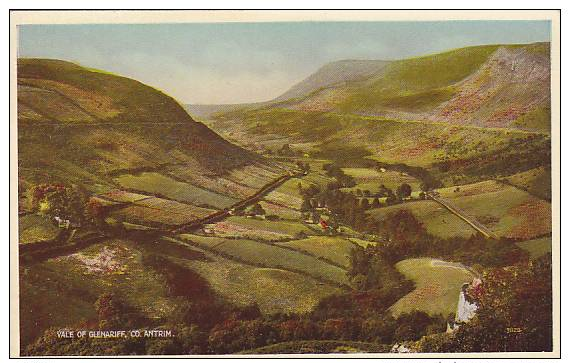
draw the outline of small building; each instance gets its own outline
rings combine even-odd
[[[63,219],[58,216],[53,217],[58,224],[58,227],[61,228],[68,229],[71,225],[70,220],[66,219]]]

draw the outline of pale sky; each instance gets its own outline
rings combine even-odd
[[[317,22],[174,24],[106,25],[19,25],[19,56],[63,59],[136,79],[166,92],[182,103],[206,104],[239,103],[263,101],[275,98],[328,62],[344,59],[372,59],[391,60],[433,53],[471,45],[517,43],[527,43],[550,40],[550,21],[450,21],[446,22]]]

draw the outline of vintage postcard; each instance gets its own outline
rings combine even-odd
[[[560,353],[560,11],[11,11],[11,356],[76,356],[383,357],[556,358]]]

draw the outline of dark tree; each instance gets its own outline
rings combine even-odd
[[[403,199],[408,197],[411,195],[412,189],[410,185],[406,183],[404,183],[400,185],[397,190],[397,194],[400,199]]]

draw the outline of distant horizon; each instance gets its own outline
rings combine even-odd
[[[335,22],[151,24],[30,25],[19,25],[18,57],[59,59],[138,80],[173,97],[181,104],[201,106],[267,102],[279,96],[326,64],[341,61],[391,61],[426,56],[465,47],[510,44],[526,44],[550,41],[550,21],[439,21],[435,22]]]

